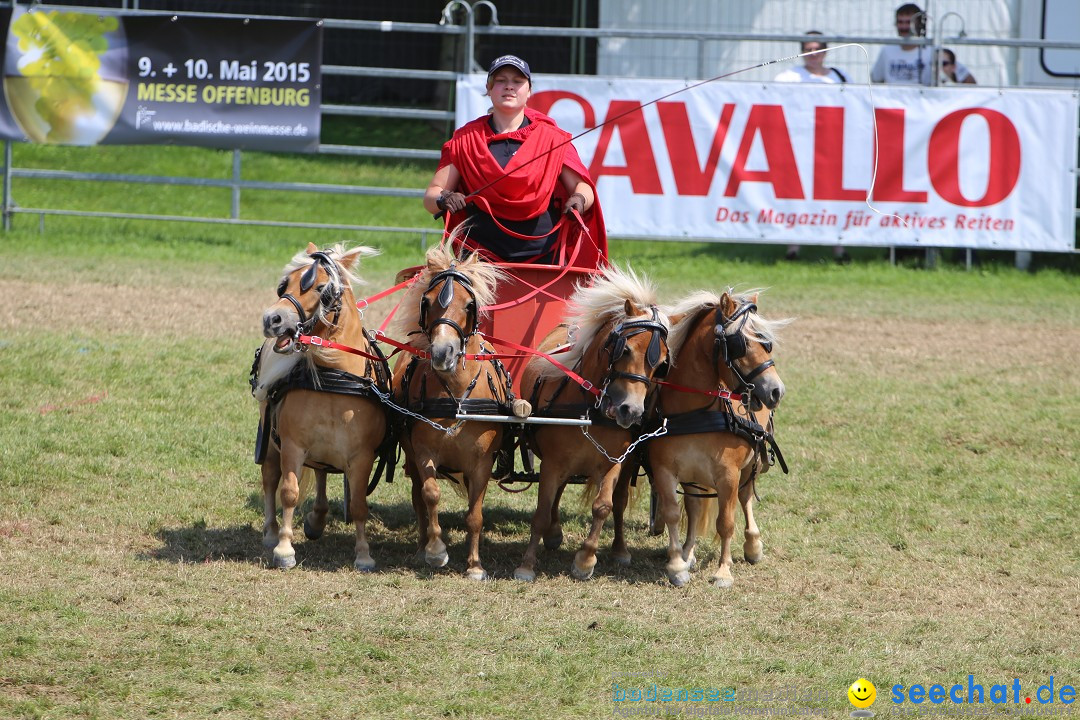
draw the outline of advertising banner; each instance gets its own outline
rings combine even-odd
[[[954,247],[1057,251],[1072,251],[1075,239],[1078,95],[1069,91],[959,87],[935,88],[781,83],[711,82],[648,104],[688,86],[682,81],[535,75],[530,107],[553,116],[562,128],[574,135],[596,128],[573,142],[598,186],[609,233],[621,237],[754,241],[773,243]],[[459,125],[488,111],[484,75],[462,75],[457,84],[457,120]]]
[[[4,104],[0,116],[0,135],[5,139],[69,145],[120,144],[176,144],[278,151],[315,151],[319,145],[320,122],[322,31],[321,21],[106,14],[53,9],[3,9],[0,19],[7,31],[3,65]]]

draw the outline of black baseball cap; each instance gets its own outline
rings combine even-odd
[[[531,71],[528,63],[515,55],[503,55],[493,60],[491,64],[488,75],[492,75],[500,68],[504,66],[512,66],[521,72],[525,77],[531,81]]]

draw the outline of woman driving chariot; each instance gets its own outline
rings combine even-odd
[[[444,145],[440,164],[424,196],[424,207],[434,214],[448,213],[447,232],[467,221],[464,244],[493,260],[556,264],[564,248],[568,253],[576,223],[563,216],[575,211],[582,216],[590,240],[583,242],[572,265],[594,267],[607,255],[606,235],[595,186],[572,143],[570,134],[560,129],[551,117],[526,107],[533,92],[529,64],[515,55],[502,55],[491,63],[486,85],[492,104],[490,113],[461,126]]]

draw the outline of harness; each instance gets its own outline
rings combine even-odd
[[[705,393],[713,399],[706,407],[682,413],[665,416],[659,405],[656,410],[656,423],[666,421],[669,436],[725,432],[731,433],[751,444],[756,456],[764,459],[765,469],[778,463],[786,475],[788,468],[773,433],[772,413],[763,427],[749,411],[748,402],[754,386],[751,382],[776,363],[770,358],[743,376],[734,362],[744,357],[748,350],[744,330],[750,313],[756,311],[756,305],[748,302],[735,311],[730,317],[726,317],[719,306],[715,309],[714,324],[713,362],[718,368],[721,358],[740,382],[738,392],[720,391]],[[732,397],[741,401],[746,411],[745,415],[735,413]],[[772,343],[766,340],[758,339],[767,353],[772,353]],[[745,482],[753,482],[758,472],[756,468]],[[702,494],[684,493],[700,497],[715,497],[712,493]],[[678,390],[693,391],[693,389],[674,386]],[[647,467],[647,457],[642,457],[642,463]]]
[[[716,306],[714,325],[715,342],[713,355],[714,365],[718,365],[721,355],[728,368],[732,370],[748,393],[753,388],[752,380],[776,364],[771,358],[758,366],[745,376],[736,368],[735,361],[746,355],[747,347],[744,329],[750,313],[756,312],[757,306],[753,303],[746,303],[729,317],[725,317],[720,306]],[[765,340],[759,340],[767,353],[772,353],[772,343]],[[728,328],[734,325],[736,320],[740,320],[733,332],[728,332]]]
[[[258,427],[254,457],[255,463],[261,465],[265,460],[270,443],[281,446],[276,426],[277,412],[281,402],[290,391],[297,389],[363,397],[375,400],[383,411],[386,419],[386,432],[376,452],[379,462],[367,489],[368,496],[376,488],[385,470],[387,483],[392,482],[396,456],[399,425],[397,414],[392,412],[381,401],[380,395],[385,396],[390,393],[390,374],[387,359],[372,337],[365,329],[364,336],[376,360],[367,359],[363,377],[338,369],[299,362],[284,376],[267,390],[267,403]],[[255,353],[249,379],[253,393],[258,385],[258,372],[262,348],[258,347]],[[305,465],[313,469],[342,474],[342,469],[308,460]],[[312,271],[308,270],[300,280],[303,290],[304,278]],[[340,311],[340,292],[335,297]],[[308,289],[314,280],[313,276],[307,284]]]
[[[436,375],[445,393],[446,397],[427,397],[427,375],[423,376],[420,384],[419,399],[415,402],[410,401],[412,381],[422,359],[414,354],[402,377],[402,399],[408,410],[428,419],[453,417],[458,414],[510,414],[510,404],[514,398],[511,377],[497,357],[489,360],[495,374],[486,372],[488,386],[493,398],[470,398],[484,370],[483,365],[471,380],[462,397],[457,399],[442,376]],[[432,277],[422,299],[419,320],[420,331],[429,337],[434,329],[441,324],[449,325],[459,336],[462,344],[461,354],[464,355],[468,340],[479,332],[478,305],[471,279],[456,268],[456,262],[452,262],[449,268]],[[444,309],[449,307],[454,298],[455,288],[459,284],[469,295],[471,300],[466,307],[468,332],[450,317],[438,317],[428,327],[427,318],[431,303],[425,295],[437,287],[443,283],[435,301]],[[494,354],[494,349],[489,347],[481,339],[481,353]],[[407,417],[404,424],[410,429],[415,420]]]
[[[342,309],[341,301],[343,290],[336,264],[325,251],[317,251],[311,255],[313,261],[310,267],[300,276],[300,292],[307,292],[315,283],[319,266],[323,266],[332,281],[326,284],[320,295],[318,309],[309,318],[298,299],[286,291],[288,284],[288,278],[283,278],[277,290],[278,297],[288,301],[295,309],[299,318],[296,332],[297,336],[310,334],[318,320],[329,311],[334,313],[333,319],[329,324],[336,325]]]
[[[645,355],[649,367],[655,368],[653,375],[658,378],[666,376],[669,358],[662,356],[662,341],[666,342],[669,330],[660,319],[659,312],[655,306],[651,306],[652,319],[624,321],[613,328],[602,347],[609,353],[609,362],[602,381],[601,389],[594,402],[588,402],[587,393],[593,386],[578,384],[585,402],[573,403],[556,403],[571,379],[570,374],[564,374],[548,402],[538,414],[545,417],[562,418],[588,418],[593,425],[620,428],[616,421],[598,411],[609,385],[613,380],[623,379],[646,384],[652,392],[655,388],[654,380],[644,375],[616,370],[614,366],[625,353],[627,340],[631,337],[646,332],[652,333]],[[547,378],[540,376],[535,382],[531,397],[532,407],[537,407],[544,382]],[[538,447],[535,438],[536,426],[526,424],[525,429],[526,436],[533,447]],[[584,352],[573,368],[575,373],[580,369],[584,356]],[[638,432],[632,447],[643,434]],[[569,327],[563,323],[560,327]]]

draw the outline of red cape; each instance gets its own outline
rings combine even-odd
[[[564,204],[569,195],[558,178],[564,166],[576,171],[593,190],[595,201],[583,217],[590,236],[581,238],[582,244],[573,266],[594,268],[607,257],[606,231],[596,188],[572,143],[570,134],[562,130],[545,114],[526,108],[524,113],[531,123],[514,131],[498,134],[492,130],[486,115],[463,125],[443,147],[439,168],[452,163],[462,176],[462,187],[457,189],[468,194],[473,193],[485,199],[495,217],[515,221],[532,219],[548,209],[552,195]],[[518,140],[523,143],[504,169],[500,166],[488,148],[489,143],[504,139]],[[569,218],[560,231],[560,240],[574,240],[578,225]],[[451,231],[467,217],[463,211],[448,218],[447,232]]]

